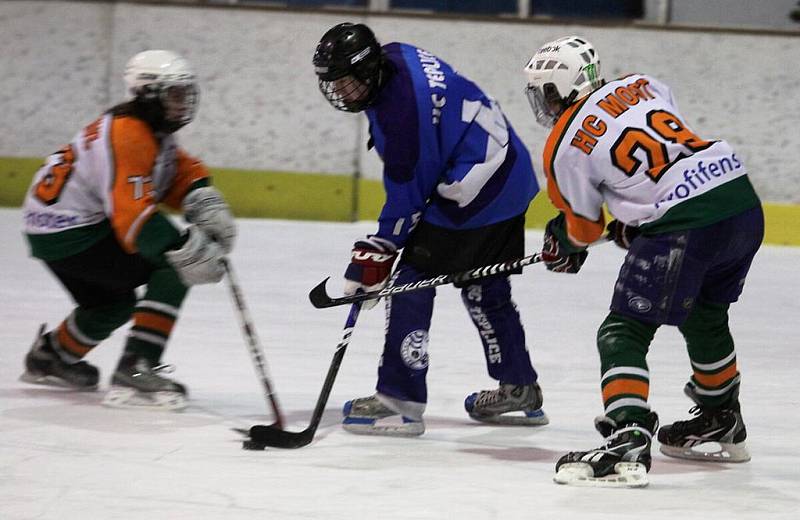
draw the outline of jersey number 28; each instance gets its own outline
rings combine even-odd
[[[641,128],[627,127],[621,134],[610,150],[612,163],[629,177],[633,176],[639,169],[642,163],[635,155],[638,151],[643,151],[647,159],[648,165],[646,173],[653,182],[658,182],[663,174],[671,165],[688,156],[681,152],[674,159],[670,160],[666,142],[681,144],[693,153],[707,148],[712,145],[715,141],[707,141],[700,138],[684,125],[680,119],[672,113],[662,110],[653,110],[647,114],[647,126],[655,132],[660,140]]]

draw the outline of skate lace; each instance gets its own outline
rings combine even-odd
[[[151,367],[146,367],[137,366],[136,372],[131,375],[131,377],[147,379],[165,379],[162,374],[164,375],[173,373],[175,369],[174,365],[166,364],[162,364]]]
[[[619,438],[623,435],[635,431],[642,433],[645,437],[650,438],[650,435],[646,428],[636,425],[628,425],[614,431],[612,434],[605,438],[605,442],[600,449],[612,451],[619,442]]]
[[[606,438],[604,443],[601,447],[601,449],[606,450],[611,449],[618,439],[621,434],[628,430],[624,428],[618,430],[614,432]]]
[[[676,421],[672,426],[672,430],[676,433],[680,434],[690,430],[693,430],[696,425],[700,424],[704,426],[708,424],[711,420],[703,413],[703,409],[698,405],[695,405],[690,408],[688,412],[695,416],[691,419],[680,421]]]
[[[475,405],[479,407],[492,405],[506,399],[506,394],[503,388],[499,388],[491,391],[487,390],[481,392],[476,400]]]

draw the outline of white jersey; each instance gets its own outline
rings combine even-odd
[[[160,202],[179,210],[183,197],[192,183],[209,175],[206,168],[177,147],[174,136],[169,135],[158,141],[146,123],[133,116],[107,113],[80,131],[68,145],[50,156],[35,175],[24,202],[24,229],[27,234],[35,238],[94,225],[108,220],[123,248],[131,253],[136,251],[136,238],[145,222],[157,211]]]
[[[685,124],[668,86],[648,75],[634,74],[608,83],[572,105],[558,119],[546,143],[544,154],[544,166],[548,181],[548,194],[556,206],[566,214],[569,235],[578,242],[589,243],[600,237],[604,229],[603,202],[614,217],[627,224],[638,226],[658,221],[672,208],[746,174],[745,167],[727,142],[702,140]]]

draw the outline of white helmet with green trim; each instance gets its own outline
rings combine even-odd
[[[540,124],[550,127],[569,105],[603,85],[598,53],[586,39],[578,36],[568,36],[546,43],[534,54],[524,69],[527,79],[526,93],[537,120]]]

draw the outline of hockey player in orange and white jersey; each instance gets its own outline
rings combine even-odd
[[[71,142],[46,160],[32,181],[24,205],[24,227],[33,257],[42,260],[78,304],[59,326],[46,332],[43,324],[25,361],[24,381],[87,390],[97,389],[99,370],[81,359],[115,330],[133,318],[123,354],[112,377],[112,387],[103,402],[111,407],[185,408],[186,387],[165,376],[160,360],[190,285],[218,282],[224,276],[223,256],[231,251],[236,233],[234,219],[220,192],[211,186],[209,172],[203,164],[178,146],[173,133],[194,119],[198,95],[195,75],[186,60],[171,51],[148,50],[131,57],[124,72],[128,101],[114,107],[77,133]],[[182,211],[190,225],[182,233],[158,207],[162,205]],[[145,285],[144,296],[137,299],[135,289]]]
[[[528,96],[538,122],[552,128],[543,156],[549,197],[561,213],[547,224],[542,255],[550,271],[577,273],[587,256],[586,246],[601,237],[605,228],[603,204],[615,218],[608,226],[609,235],[628,252],[616,282],[609,314],[596,335],[601,362],[601,384],[605,413],[594,422],[606,442],[598,449],[568,453],[557,462],[557,483],[606,486],[646,486],[651,459],[650,447],[659,423],[648,404],[649,376],[646,354],[656,331],[661,324],[678,326],[686,341],[693,373],[684,391],[695,403],[693,419],[664,426],[657,432],[662,452],[673,457],[736,462],[750,459],[744,443],[746,435],[738,398],[740,379],[733,342],[728,326],[728,306],[739,298],[749,267],[763,237],[763,216],[760,202],[749,181],[743,161],[726,141],[701,139],[685,122],[667,85],[645,74],[634,74],[607,82],[602,78],[598,53],[587,40],[572,35],[546,44],[536,52],[525,68]]]

